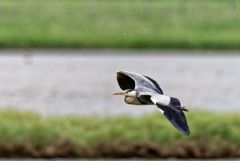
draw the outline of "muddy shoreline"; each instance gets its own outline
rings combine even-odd
[[[180,142],[170,146],[164,146],[157,144],[152,143],[148,143],[124,144],[117,142],[108,142],[89,147],[79,147],[66,140],[60,140],[51,145],[41,146],[38,145],[18,143],[13,145],[0,145],[0,157],[9,158],[173,158],[189,158],[202,159],[225,158],[240,158],[240,147],[228,142],[223,141],[218,144],[222,147],[217,148],[207,144],[206,141],[201,140],[195,141],[184,142]]]

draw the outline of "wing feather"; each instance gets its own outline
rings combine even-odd
[[[117,72],[117,80],[119,85],[122,90],[130,89],[134,89],[135,87],[135,83],[134,79],[127,75],[121,72]]]
[[[158,83],[153,79],[147,76],[143,76],[150,80],[159,91],[160,94],[163,94],[163,92]]]
[[[129,89],[144,88],[146,90],[150,91],[154,91],[160,94],[162,94],[162,90],[161,89],[157,83],[157,82],[150,78],[136,73],[124,71],[120,71],[118,72],[117,73],[117,77],[118,83],[121,89],[126,90],[124,89]]]
[[[171,122],[173,126],[182,132],[186,135],[190,135],[190,133],[188,125],[184,114],[180,108],[171,106],[164,106],[158,103],[157,102],[157,107],[164,111],[163,113],[166,118]]]
[[[164,116],[170,121],[173,126],[186,135],[190,135],[190,133],[189,128],[187,123],[186,118],[182,110],[178,107],[173,106],[171,105],[167,105],[162,103],[157,100],[157,96],[152,94],[151,99],[156,106],[160,109]]]

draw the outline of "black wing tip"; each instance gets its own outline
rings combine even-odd
[[[185,135],[188,136],[190,136],[190,132],[189,128],[187,124],[187,122],[183,122],[183,125],[185,126],[178,125],[180,124],[174,124],[176,123],[172,124],[180,131]]]
[[[184,134],[184,135],[189,136],[190,136],[190,132],[188,127],[189,126],[185,125],[188,126],[183,128],[177,125],[174,125],[174,122],[173,124],[177,130],[178,130]]]
[[[187,121],[184,114],[181,110],[180,108],[176,108],[171,106],[167,106],[170,108],[168,108],[165,106],[160,105],[162,104],[156,103],[157,107],[158,107],[164,111],[164,114],[165,116],[176,129],[180,131],[185,135],[188,136],[190,135],[190,131],[188,126]],[[181,113],[176,113],[176,112],[180,112]]]
[[[125,72],[122,70],[117,70],[116,72],[117,74]]]
[[[131,72],[123,70],[117,70],[116,73],[118,74],[122,74],[126,75],[131,74]]]
[[[135,83],[134,79],[129,76],[126,72],[122,71],[117,71],[117,81],[119,85],[122,90],[130,89],[134,89],[135,87]]]
[[[190,136],[190,131],[188,130],[186,131],[182,131],[183,134],[187,136]]]

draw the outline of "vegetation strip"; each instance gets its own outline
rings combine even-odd
[[[125,158],[133,157],[156,158],[162,157],[199,158],[237,157],[240,157],[240,118],[238,113],[230,114],[226,114],[195,111],[191,111],[187,115],[191,132],[191,136],[187,137],[178,132],[160,113],[156,113],[144,116],[134,117],[127,116],[105,117],[95,117],[89,116],[85,117],[79,116],[70,116],[44,117],[35,113],[29,112],[22,112],[14,110],[4,110],[0,112],[0,157],[43,157],[47,158],[60,157],[79,157],[100,158],[104,157]]]
[[[137,0],[112,1],[106,0],[97,1],[93,0],[73,1],[66,0],[56,1],[44,1],[12,0],[8,1],[0,1],[1,12],[0,17],[1,24],[0,29],[0,48],[32,48],[36,47],[51,48],[145,48],[195,48],[240,49],[240,36],[239,32],[240,24],[240,1],[227,1],[223,0],[219,1],[214,0],[208,1],[203,1],[187,0],[189,1],[175,0],[170,1],[166,0],[156,1],[151,0],[147,1]]]

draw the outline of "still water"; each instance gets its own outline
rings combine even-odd
[[[57,115],[68,114],[87,115],[91,114],[102,115],[108,115],[123,114],[136,115],[153,112],[158,110],[152,106],[132,106],[126,105],[121,97],[113,96],[112,93],[120,90],[116,80],[116,71],[121,70],[126,70],[144,74],[153,78],[158,82],[166,95],[178,97],[190,110],[195,109],[206,109],[214,111],[240,111],[240,56],[233,53],[223,52],[195,52],[193,56],[191,51],[180,52],[174,51],[115,51],[108,50],[96,51],[86,51],[82,50],[78,51],[0,51],[0,108],[10,108],[27,109],[40,112],[45,115]]]

